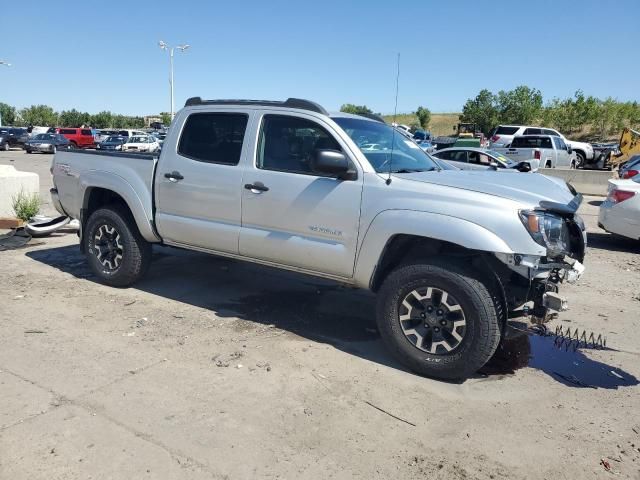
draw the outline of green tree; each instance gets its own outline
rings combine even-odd
[[[59,120],[60,126],[67,127],[80,127],[84,125],[88,125],[90,122],[90,116],[88,113],[80,112],[75,109],[60,112],[59,116]]]
[[[58,114],[54,111],[52,107],[45,105],[32,105],[32,106],[25,108],[20,111],[21,123],[27,126],[55,126],[58,122]]]
[[[422,129],[427,130],[431,119],[431,113],[429,109],[425,107],[419,106],[415,113],[418,118],[419,124]]]
[[[161,121],[165,126],[169,126],[171,123],[171,117],[169,113],[165,112],[162,112],[160,113]]]
[[[1,122],[0,125],[14,125],[17,120],[16,108],[5,103],[0,102],[0,118]]]
[[[100,129],[113,127],[113,114],[109,111],[103,111],[91,116],[90,124],[95,128],[99,128]]]
[[[127,120],[125,116],[118,114],[113,116],[112,122],[112,126],[117,129],[127,128]]]
[[[497,104],[501,123],[520,124],[526,125],[534,122],[541,115],[543,104],[543,98],[541,92],[537,89],[526,86],[517,86],[514,90],[498,92],[497,99]]]
[[[373,113],[371,109],[364,105],[359,106],[354,104],[347,103],[342,105],[340,109],[341,112],[349,113],[354,114],[369,114]]]
[[[485,135],[500,122],[499,114],[496,102],[496,96],[489,90],[483,88],[474,99],[468,99],[463,108],[463,113],[459,116],[460,121],[475,123]]]

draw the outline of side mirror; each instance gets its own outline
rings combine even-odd
[[[523,161],[516,166],[516,168],[517,170],[524,173],[525,172],[529,172],[531,171],[531,167],[530,163]]]
[[[497,170],[499,166],[497,162],[493,161],[495,162],[490,162],[489,166],[490,166],[491,169],[496,170]]]
[[[570,155],[572,152],[573,151],[571,146],[569,145],[565,146],[567,147],[567,151]]]
[[[341,152],[336,150],[321,149],[323,150],[316,150],[312,159],[311,164],[312,169],[314,172],[335,177],[340,179],[349,180],[353,179],[353,175],[350,171],[350,166],[349,161],[345,155]]]

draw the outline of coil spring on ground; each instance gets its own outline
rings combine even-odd
[[[575,351],[580,348],[595,349],[602,349],[606,348],[606,338],[601,333],[595,336],[594,332],[590,332],[588,336],[587,331],[583,330],[581,331],[577,328],[572,332],[571,327],[567,327],[565,331],[562,326],[558,325],[555,331],[555,343],[559,348],[572,349]]]
[[[604,349],[607,347],[606,342],[606,337],[601,334],[595,335],[593,331],[588,334],[586,330],[580,330],[576,327],[573,331],[570,326],[565,329],[560,325],[556,326],[555,331],[553,333],[544,325],[534,325],[529,329],[542,336],[554,336],[554,345],[560,349],[571,350],[576,351],[581,348],[592,349]]]

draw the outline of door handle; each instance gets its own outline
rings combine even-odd
[[[184,178],[178,171],[174,171],[172,172],[168,172],[164,174],[164,177],[168,179],[172,182],[176,182],[179,180],[185,179]]]
[[[267,192],[270,189],[260,182],[256,182],[252,184],[245,184],[244,187],[245,189],[253,191],[253,193]]]

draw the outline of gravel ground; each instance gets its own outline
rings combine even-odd
[[[196,253],[158,247],[149,275],[133,288],[115,289],[96,283],[78,250],[76,234],[61,233],[33,241],[27,248],[0,253],[0,479],[93,479],[307,478],[498,479],[502,478],[595,479],[618,473],[617,478],[640,478],[640,403],[638,399],[640,371],[640,261],[638,244],[614,238],[596,228],[598,198],[589,198],[581,208],[591,234],[585,274],[577,285],[562,288],[572,307],[551,324],[606,335],[608,350],[565,351],[554,347],[551,338],[513,333],[485,372],[463,383],[446,383],[416,376],[392,360],[383,349],[374,325],[372,295],[312,278]],[[0,163],[39,173],[43,198],[48,201],[50,156],[0,151]],[[53,213],[49,203],[43,212]]]

